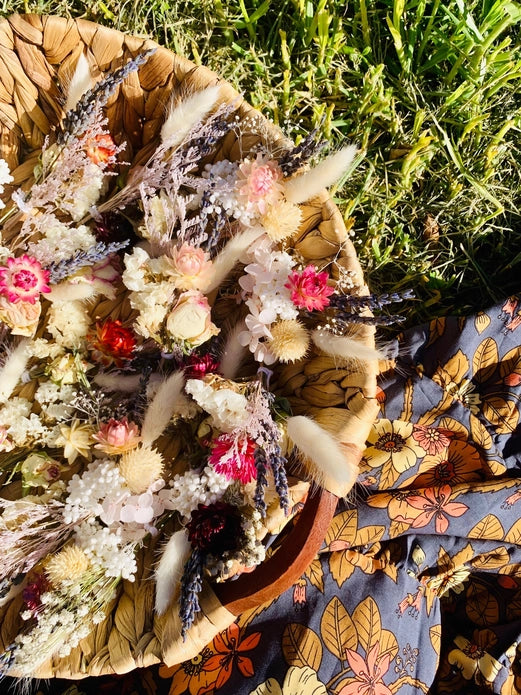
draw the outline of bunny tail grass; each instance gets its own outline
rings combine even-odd
[[[158,615],[164,614],[171,602],[174,596],[175,590],[181,578],[184,566],[190,551],[190,545],[186,531],[183,529],[174,533],[170,538],[165,546],[160,560],[155,572],[156,589],[155,604],[155,609]]]
[[[325,188],[329,187],[341,178],[347,171],[352,163],[357,152],[357,147],[353,145],[349,145],[328,157],[312,169],[291,179],[285,183],[285,196],[287,200],[294,204],[303,203],[315,197]]]
[[[319,349],[328,355],[340,358],[347,361],[361,361],[382,360],[386,359],[385,354],[378,350],[365,345],[359,341],[346,336],[338,336],[324,330],[314,330],[311,334],[312,340]]]
[[[185,376],[183,371],[176,371],[160,384],[156,392],[145,413],[141,433],[143,445],[149,446],[159,437],[167,426],[171,418],[175,413],[180,404],[184,404],[186,401],[183,391],[185,380]]]
[[[349,464],[338,442],[322,427],[306,416],[289,417],[286,423],[288,436],[305,459],[307,464],[311,466],[311,472],[315,481],[322,485],[324,481],[332,481],[343,488],[353,485],[358,474],[358,468]]]
[[[29,358],[27,348],[30,342],[28,338],[23,338],[9,355],[0,371],[0,403],[5,403],[11,395],[18,384],[26,368]]]
[[[188,134],[192,128],[208,114],[215,104],[218,98],[220,89],[218,86],[211,86],[194,94],[183,100],[173,99],[169,108],[169,112],[161,130],[161,142],[168,147],[174,147],[180,144]]]
[[[248,349],[241,345],[239,341],[239,334],[246,329],[245,321],[238,321],[229,332],[221,355],[219,372],[227,379],[233,379],[235,378],[244,358],[248,351]]]
[[[93,378],[93,380],[96,385],[111,392],[117,391],[125,393],[133,393],[139,388],[141,376],[140,374],[132,375],[124,375],[120,373],[100,373]]]
[[[77,62],[76,67],[68,86],[67,91],[67,96],[64,108],[65,113],[74,109],[83,95],[92,87],[93,79],[91,74],[88,60],[82,51]]]
[[[78,283],[64,282],[53,286],[52,287],[51,292],[45,297],[52,302],[58,302],[86,300],[94,298],[98,292],[92,284],[86,283]]]
[[[251,244],[264,233],[264,229],[259,226],[244,231],[229,240],[223,249],[216,257],[213,263],[213,269],[214,273],[211,281],[204,291],[206,295],[219,287]]]

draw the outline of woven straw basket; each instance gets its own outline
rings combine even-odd
[[[137,579],[134,583],[124,582],[111,614],[67,657],[49,662],[34,676],[78,678],[88,675],[122,673],[163,661],[171,665],[192,657],[219,632],[229,626],[238,614],[278,596],[299,578],[319,548],[342,491],[331,487],[312,492],[279,551],[254,572],[227,584],[204,587],[200,600],[202,611],[184,643],[180,638],[179,619],[174,608],[160,619],[154,616],[153,548],[142,549]],[[132,57],[156,44],[149,40],[128,36],[86,21],[32,15],[14,16],[0,21],[0,133],[1,155],[8,163],[15,179],[14,186],[29,186],[44,138],[63,115],[59,85],[72,73],[80,52],[85,52],[95,76],[116,69]],[[294,414],[308,414],[345,444],[346,465],[358,465],[367,435],[376,413],[376,364],[364,363],[364,368],[338,365],[333,358],[313,353],[305,360],[276,370],[275,390],[290,399]],[[110,100],[107,110],[110,131],[117,142],[126,142],[125,160],[134,163],[144,160],[155,147],[171,90],[183,87],[193,91],[218,82],[224,100],[238,99],[237,93],[210,70],[197,66],[161,47],[138,71],[129,76]],[[303,224],[292,242],[302,256],[320,267],[333,257],[352,274],[358,293],[366,293],[362,273],[339,211],[326,192],[303,207]],[[19,631],[20,598],[16,598],[0,609],[0,649],[4,649]],[[241,100],[239,118],[256,118],[259,130],[271,144],[286,143],[281,132]],[[238,143],[228,136],[216,158],[235,159],[241,155]],[[370,346],[374,344],[373,329],[362,326],[358,339]],[[242,139],[242,155],[260,138],[254,135]],[[100,303],[93,311],[98,317],[111,312],[111,307]],[[16,235],[16,226],[10,225],[3,236]]]

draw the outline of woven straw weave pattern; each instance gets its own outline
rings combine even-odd
[[[33,169],[45,137],[63,116],[63,95],[59,87],[73,71],[80,52],[87,56],[94,76],[116,69],[137,54],[156,45],[152,40],[131,37],[86,21],[47,17],[16,15],[0,21],[0,139],[2,154],[14,175],[14,186],[31,186]],[[190,658],[221,629],[227,627],[235,617],[220,604],[210,587],[206,587],[201,598],[203,613],[184,645],[179,638],[179,620],[174,610],[160,619],[154,618],[153,548],[149,547],[141,553],[137,582],[124,582],[111,615],[65,659],[57,659],[35,674],[41,677],[75,677],[125,672],[164,660],[171,664]],[[125,160],[133,164],[143,161],[154,150],[170,93],[173,89],[191,92],[219,81],[223,100],[240,99],[239,116],[241,120],[249,118],[273,150],[285,144],[283,134],[241,99],[233,88],[208,69],[199,67],[163,48],[159,48],[140,70],[130,75],[109,101],[107,112],[110,130],[117,142],[127,142]],[[375,415],[376,365],[339,366],[333,358],[313,353],[307,360],[279,369],[276,374],[275,389],[290,398],[295,414],[308,414],[345,443],[346,459],[357,466],[371,424]],[[325,191],[321,196],[303,207],[303,223],[292,243],[303,258],[320,266],[333,257],[352,274],[358,293],[366,293],[362,272],[340,214]],[[0,648],[7,646],[19,630],[20,597],[0,608]],[[217,157],[237,158],[240,154],[239,143],[227,136]],[[363,326],[359,332],[359,340],[374,346],[373,329]],[[244,135],[241,144],[244,153],[258,140],[259,135]],[[115,306],[99,304],[95,309],[96,316],[114,314]],[[5,237],[17,235],[17,219],[15,215],[4,232]]]

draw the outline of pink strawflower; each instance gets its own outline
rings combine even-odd
[[[209,463],[214,467],[215,471],[229,479],[238,480],[245,484],[250,482],[256,478],[256,470],[254,454],[256,447],[255,442],[248,437],[244,435],[238,438],[227,434],[222,434],[212,444],[212,451],[209,458]]]
[[[203,290],[211,279],[213,271],[213,267],[209,255],[200,248],[184,242],[180,247],[173,249],[171,253],[172,258],[170,262],[173,267],[174,281],[176,288],[183,290]]]
[[[43,269],[40,263],[34,258],[25,254],[19,258],[11,257],[7,259],[7,267],[0,268],[0,294],[6,297],[10,302],[15,303],[22,301],[34,304],[39,297],[40,293],[49,293],[51,290],[48,284],[50,274],[48,270]]]
[[[313,265],[309,265],[302,272],[296,271],[291,272],[284,286],[291,291],[291,299],[294,305],[298,308],[304,308],[309,311],[316,310],[322,310],[330,304],[329,296],[334,293],[334,288],[328,286],[327,282],[329,278],[328,273],[325,271],[318,273]]]
[[[237,183],[240,196],[244,197],[251,206],[257,208],[261,214],[265,214],[267,210],[267,203],[276,200],[281,196],[282,190],[282,186],[280,182],[283,176],[280,168],[278,164],[275,160],[270,160],[259,154],[255,160],[251,160],[247,158],[240,164]]]
[[[91,436],[98,442],[93,447],[108,454],[121,454],[131,449],[135,448],[140,441],[139,430],[138,426],[134,422],[129,422],[124,416],[121,420],[110,419],[107,423],[103,423],[97,433]]]

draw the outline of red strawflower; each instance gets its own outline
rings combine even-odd
[[[294,271],[288,276],[288,280],[284,286],[291,291],[291,300],[297,308],[304,308],[309,311],[316,310],[322,310],[330,304],[329,296],[334,293],[334,288],[328,286],[327,282],[329,278],[328,273],[325,271],[318,273],[313,265],[309,265],[302,272]]]
[[[92,351],[91,355],[94,360],[106,366],[113,364],[119,367],[123,366],[125,362],[132,358],[136,343],[136,339],[132,330],[123,326],[120,320],[113,320],[109,318],[102,323],[96,323],[96,336],[89,336]]]
[[[112,161],[117,152],[117,146],[110,134],[106,133],[107,134],[99,134],[86,140],[86,154],[94,164],[104,163],[102,164],[112,163]]]
[[[230,479],[238,480],[245,484],[250,482],[256,478],[257,474],[254,455],[257,447],[254,441],[247,436],[243,436],[238,438],[227,434],[221,434],[212,444],[212,451],[209,457],[209,462],[214,468],[216,472]]]
[[[212,355],[208,354],[200,355],[192,354],[188,357],[185,369],[186,378],[203,378],[207,373],[216,373],[219,367],[219,363]]]
[[[36,574],[33,581],[27,584],[22,593],[23,600],[26,606],[27,610],[34,614],[39,610],[42,604],[41,599],[41,595],[49,589],[50,583],[44,574]]]
[[[191,512],[191,518],[186,527],[188,532],[189,540],[193,548],[205,551],[210,551],[215,555],[237,548],[242,538],[241,520],[236,507],[222,502],[218,502],[208,505],[199,504],[198,509]]]

